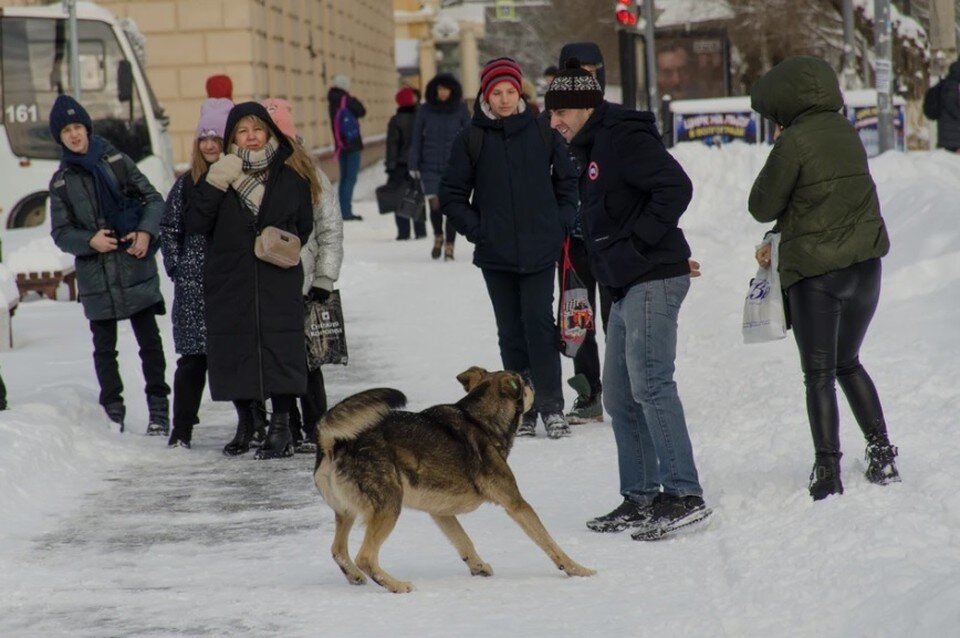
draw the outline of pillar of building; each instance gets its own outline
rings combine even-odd
[[[477,34],[472,24],[461,24],[460,35],[460,51],[461,65],[460,74],[465,97],[471,99],[479,92],[479,54]]]
[[[422,87],[426,86],[427,82],[437,74],[437,55],[434,40],[431,38],[424,38],[420,41],[419,50],[420,83]]]

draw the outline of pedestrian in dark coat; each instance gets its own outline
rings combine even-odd
[[[272,226],[297,235],[302,243],[307,241],[312,229],[313,217],[309,183],[284,163],[292,152],[291,145],[260,103],[248,102],[233,107],[226,123],[227,154],[214,164],[196,186],[186,220],[187,233],[207,234],[209,240],[204,278],[207,330],[207,350],[211,394],[214,400],[248,401],[271,399],[273,411],[266,441],[258,453],[260,459],[292,454],[289,414],[294,398],[306,392],[306,355],[303,329],[302,264],[287,269],[259,260],[254,253],[255,236],[265,227]],[[235,439],[248,445],[252,434],[242,422]]]
[[[603,404],[611,420],[617,447],[622,504],[612,511],[586,522],[589,530],[608,533],[634,527],[634,540],[653,540],[703,520],[711,513],[704,501],[682,403],[674,380],[679,313],[690,286],[690,249],[678,224],[692,197],[692,184],[681,166],[663,145],[652,113],[636,111],[604,101],[599,82],[573,58],[551,83],[544,99],[554,128],[567,140],[582,170],[579,181],[583,235],[594,277],[610,291],[612,302],[607,326],[603,375]]]
[[[201,113],[192,154],[191,169],[176,180],[168,196],[161,224],[161,248],[166,272],[174,284],[174,296],[172,306],[172,324],[176,352],[180,355],[174,377],[173,429],[168,443],[170,447],[190,447],[194,425],[199,422],[198,414],[207,375],[206,338],[206,324],[204,308],[203,276],[208,237],[200,234],[186,235],[184,227],[184,212],[189,208],[194,186],[222,152],[226,121],[233,104],[229,99],[206,99],[201,105]]]
[[[823,59],[802,56],[784,60],[759,80],[750,91],[753,110],[778,123],[783,129],[750,192],[749,211],[761,223],[775,222],[774,232],[781,232],[778,267],[782,287],[787,293],[790,323],[798,346],[806,389],[806,402],[816,458],[808,489],[814,501],[841,493],[839,421],[835,382],[839,381],[867,443],[867,480],[880,485],[901,480],[894,460],[898,450],[889,441],[879,395],[859,359],[860,348],[878,304],[881,282],[881,259],[889,250],[889,240],[864,148],[853,125],[841,113],[843,99],[835,73]],[[762,267],[770,267],[769,245],[756,254]]]
[[[163,208],[163,199],[129,157],[117,151],[107,141],[93,133],[91,119],[86,110],[72,97],[61,94],[55,102],[49,117],[51,134],[61,147],[61,165],[50,182],[51,234],[59,249],[74,255],[79,296],[93,335],[95,368],[100,387],[100,402],[109,417],[123,432],[125,412],[116,349],[117,321],[129,319],[139,345],[150,417],[146,432],[152,435],[169,434],[168,397],[170,390],[165,380],[165,359],[155,315],[165,313],[154,252],[159,240],[159,226]],[[118,182],[118,169],[125,178],[125,185]]]
[[[551,439],[570,434],[564,416],[558,341],[553,312],[554,269],[561,252],[563,238],[572,223],[577,206],[576,175],[561,139],[548,129],[543,130],[520,97],[522,76],[519,65],[507,57],[488,62],[481,74],[481,93],[471,126],[462,131],[454,143],[440,187],[440,206],[454,225],[475,247],[473,263],[483,272],[496,317],[503,367],[532,377],[535,388],[535,408],[526,414],[518,436],[532,436],[538,412]],[[480,148],[471,148],[471,138],[476,139],[483,139]]]
[[[438,259],[444,249],[447,260],[453,259],[456,230],[448,220],[445,233],[443,223],[444,217],[440,209],[438,194],[441,178],[446,169],[451,148],[457,136],[470,122],[470,114],[463,100],[462,86],[451,74],[441,73],[429,81],[426,88],[426,101],[419,110],[413,130],[409,154],[409,168],[415,178],[421,179],[431,210],[430,218],[434,234],[434,243],[431,253],[432,259]]]
[[[418,111],[418,104],[414,91],[409,87],[402,87],[395,95],[397,110],[388,123],[386,146],[386,169],[389,184],[397,189],[401,189],[410,178],[408,162],[414,132],[414,125]],[[411,219],[394,215],[398,233],[396,240],[410,239]],[[425,221],[413,222],[416,239],[425,237],[426,233]]]
[[[937,133],[937,147],[956,153],[960,153],[960,59],[950,65],[947,76],[936,85],[927,90],[924,98],[923,107],[924,114],[927,118],[938,122]]]
[[[349,221],[361,221],[363,217],[352,213],[352,199],[361,164],[361,155],[364,144],[359,129],[359,120],[366,115],[366,109],[362,102],[349,92],[351,82],[349,76],[337,75],[333,79],[332,86],[328,92],[328,106],[336,156],[338,160],[340,173],[338,191],[343,219]],[[341,109],[348,109],[357,123],[356,137],[352,140],[339,130],[338,115]]]

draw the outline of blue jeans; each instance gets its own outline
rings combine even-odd
[[[629,289],[625,297],[613,303],[607,327],[605,359],[602,382],[604,407],[610,415],[617,446],[621,494],[643,504],[649,504],[660,491],[677,496],[702,495],[683,410],[674,380],[678,313],[690,286],[689,275],[635,284]]]
[[[345,220],[353,217],[352,208],[352,199],[360,168],[361,156],[361,151],[357,151],[345,152],[340,154],[338,159],[339,163],[340,177],[338,187],[338,192],[340,203],[342,216]]]

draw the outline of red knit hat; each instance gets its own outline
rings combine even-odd
[[[417,102],[416,95],[411,87],[404,86],[395,94],[395,101],[399,107],[407,107],[414,106]]]
[[[206,90],[208,98],[223,98],[233,100],[232,93],[233,87],[231,78],[226,75],[212,75],[206,81]]]
[[[481,87],[481,92],[484,101],[488,102],[490,94],[495,86],[503,82],[508,82],[514,86],[518,93],[522,93],[522,70],[516,61],[507,57],[502,57],[490,61],[483,68],[480,75]]]

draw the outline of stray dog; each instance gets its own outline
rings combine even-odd
[[[346,398],[327,412],[320,422],[315,483],[335,513],[336,529],[332,549],[333,558],[352,585],[366,584],[365,574],[392,593],[412,592],[413,584],[393,578],[379,566],[379,549],[393,529],[403,506],[428,512],[474,575],[492,576],[492,568],[481,559],[455,515],[473,511],[486,501],[501,505],[535,543],[569,576],[589,576],[596,573],[569,558],[550,536],[532,507],[523,499],[507,460],[521,416],[533,405],[533,392],[516,373],[505,371],[491,373],[475,366],[457,376],[468,394],[455,404],[433,406],[419,413],[400,411],[407,399],[400,391],[387,388],[371,389]],[[357,516],[366,524],[366,533],[354,563],[349,554],[348,535]]]

